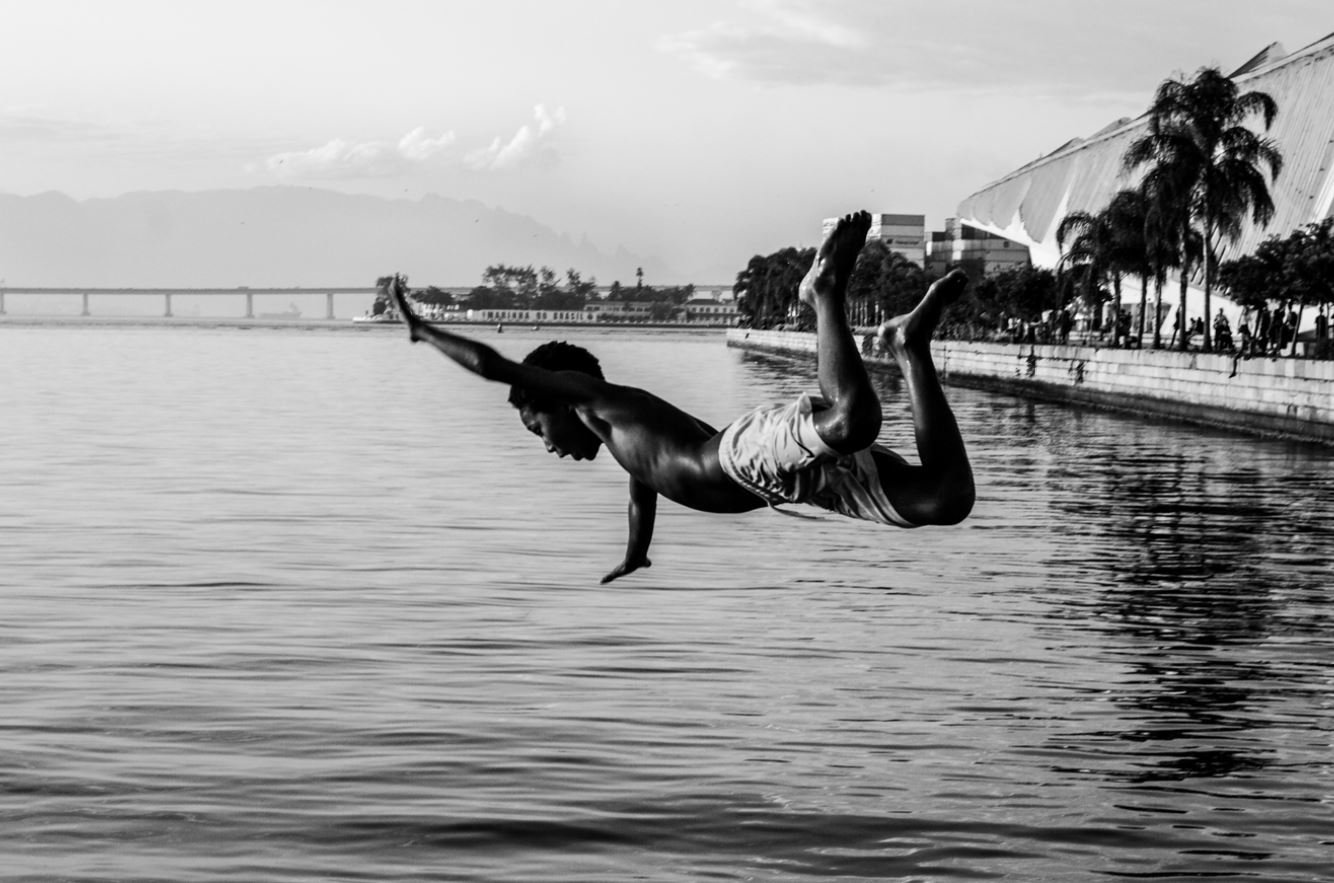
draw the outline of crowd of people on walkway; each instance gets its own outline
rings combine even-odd
[[[1334,341],[1330,334],[1330,323],[1326,308],[1320,307],[1310,336],[1299,335],[1300,314],[1297,310],[1280,306],[1244,309],[1239,317],[1235,336],[1225,310],[1219,307],[1213,319],[1211,344],[1214,351],[1234,354],[1243,358],[1297,355],[1324,359],[1334,357]],[[1187,323],[1186,338],[1187,348],[1196,348],[1195,336],[1203,337],[1204,325],[1202,317],[1194,317]],[[1180,310],[1174,315],[1174,331],[1169,345],[1175,346],[1180,328]],[[1298,342],[1310,345],[1298,347]]]
[[[1216,352],[1231,354],[1242,358],[1295,356],[1322,359],[1334,359],[1334,341],[1328,308],[1320,307],[1311,330],[1299,333],[1300,314],[1297,310],[1281,306],[1248,308],[1239,315],[1235,331],[1223,308],[1219,308],[1212,320],[1211,349]],[[1141,336],[1137,314],[1124,306],[1097,326],[1086,317],[1077,317],[1071,309],[1048,310],[1036,321],[1003,315],[992,329],[954,325],[949,336],[968,339],[988,339],[1000,342],[1047,344],[1083,343],[1116,348],[1137,348],[1150,345],[1153,338],[1151,319]],[[1205,322],[1202,316],[1189,317],[1183,330],[1180,309],[1173,312],[1170,335],[1165,328],[1162,348],[1180,350],[1182,333],[1185,337],[1185,350],[1203,349]]]
[[[1293,350],[1293,342],[1300,340],[1298,330],[1300,318],[1297,309],[1283,310],[1282,306],[1275,306],[1272,311],[1263,307],[1245,310],[1239,319],[1237,353],[1245,357],[1286,355]],[[1321,307],[1315,319],[1309,354],[1317,358],[1331,358],[1330,326],[1326,308]],[[1231,337],[1226,318],[1220,310],[1215,320],[1215,339],[1224,339],[1218,332],[1221,327],[1230,343]]]

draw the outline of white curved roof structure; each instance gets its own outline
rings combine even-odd
[[[1278,104],[1278,114],[1267,135],[1275,141],[1284,161],[1282,172],[1270,189],[1275,205],[1274,219],[1266,228],[1245,227],[1239,240],[1222,251],[1220,261],[1249,253],[1269,235],[1284,235],[1309,223],[1324,220],[1334,211],[1334,38],[1332,34],[1296,52],[1286,55],[1278,44],[1271,44],[1232,74],[1241,91],[1261,91],[1269,94]],[[1129,144],[1146,129],[1148,117],[1119,121],[1086,138],[1074,140],[967,197],[959,205],[958,216],[965,223],[1029,245],[1034,264],[1053,267],[1060,258],[1055,235],[1060,219],[1073,210],[1096,212],[1106,206],[1117,191],[1136,184],[1138,179],[1122,172],[1122,157]]]

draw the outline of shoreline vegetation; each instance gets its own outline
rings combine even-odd
[[[496,265],[486,267],[480,284],[465,292],[432,285],[406,292],[422,319],[439,324],[621,324],[706,324],[723,327],[733,325],[737,314],[733,301],[698,297],[695,284],[656,287],[645,283],[642,268],[636,268],[636,282],[632,287],[615,280],[605,291],[593,277],[585,281],[577,269],[567,269],[562,280],[551,267]],[[376,294],[369,310],[353,321],[367,323],[398,321],[397,311],[387,291],[393,276],[382,276],[376,280]]]

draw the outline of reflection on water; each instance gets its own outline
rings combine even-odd
[[[1102,583],[1095,605],[1080,611],[1116,640],[1129,681],[1113,699],[1128,725],[1118,731],[1089,733],[1090,740],[1120,740],[1118,751],[1134,763],[1106,773],[1137,783],[1186,783],[1237,803],[1231,810],[1244,813],[1259,780],[1286,785],[1291,777],[1319,780],[1328,770],[1315,742],[1305,765],[1282,745],[1291,721],[1317,726],[1329,709],[1318,700],[1328,684],[1312,648],[1327,645],[1330,628],[1330,559],[1334,523],[1326,506],[1332,487],[1325,451],[1280,443],[1257,443],[1202,433],[1171,451],[1136,432],[1126,438],[1137,453],[1119,458],[1111,451],[1065,477],[1069,493],[1055,502],[1062,517],[1088,544],[1081,568]],[[1056,554],[1047,565],[1060,568],[1067,562]]]
[[[831,518],[707,517],[664,506],[650,569],[606,588],[596,581],[623,553],[625,479],[608,457],[578,466],[546,456],[496,390],[391,334],[314,330],[0,328],[0,427],[8,467],[0,475],[0,805],[7,873],[19,879],[268,880],[1106,879],[1332,880],[1334,521],[1329,450],[950,390],[979,475],[979,507],[963,527],[902,532]],[[596,350],[610,377],[658,391],[718,426],[748,407],[811,388],[810,365],[726,350],[719,335],[572,331],[565,335]],[[901,388],[883,376],[887,444],[912,450]],[[542,338],[526,331],[487,338],[516,357]]]

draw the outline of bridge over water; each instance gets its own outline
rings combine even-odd
[[[43,287],[0,285],[0,317],[6,314],[6,296],[35,296],[45,299],[77,297],[81,299],[81,316],[92,316],[92,301],[103,298],[160,297],[163,303],[163,317],[173,317],[173,297],[191,297],[244,298],[246,319],[255,319],[255,298],[259,296],[316,297],[323,296],[325,300],[325,319],[335,320],[335,295],[361,295],[366,298],[365,305],[369,306],[377,292],[374,285],[347,286],[271,288],[263,287],[203,288],[181,287],[158,288]],[[712,297],[725,291],[730,294],[731,284],[695,285],[697,297]],[[476,285],[463,286],[433,286],[456,297],[471,293]],[[606,297],[611,290],[611,286],[598,286],[598,297]]]
[[[360,294],[372,299],[376,291],[375,285],[343,287],[291,288],[253,288],[245,287],[223,288],[104,288],[82,287],[35,287],[13,286],[0,287],[0,315],[5,315],[5,295],[52,297],[79,296],[82,301],[81,316],[91,316],[91,302],[92,298],[157,296],[163,298],[164,307],[163,317],[172,317],[172,298],[176,296],[243,297],[245,302],[245,318],[254,318],[254,298],[259,295],[308,296],[324,296],[326,301],[326,319],[334,319],[334,296],[340,294]],[[445,290],[465,292],[471,289],[459,288]]]

